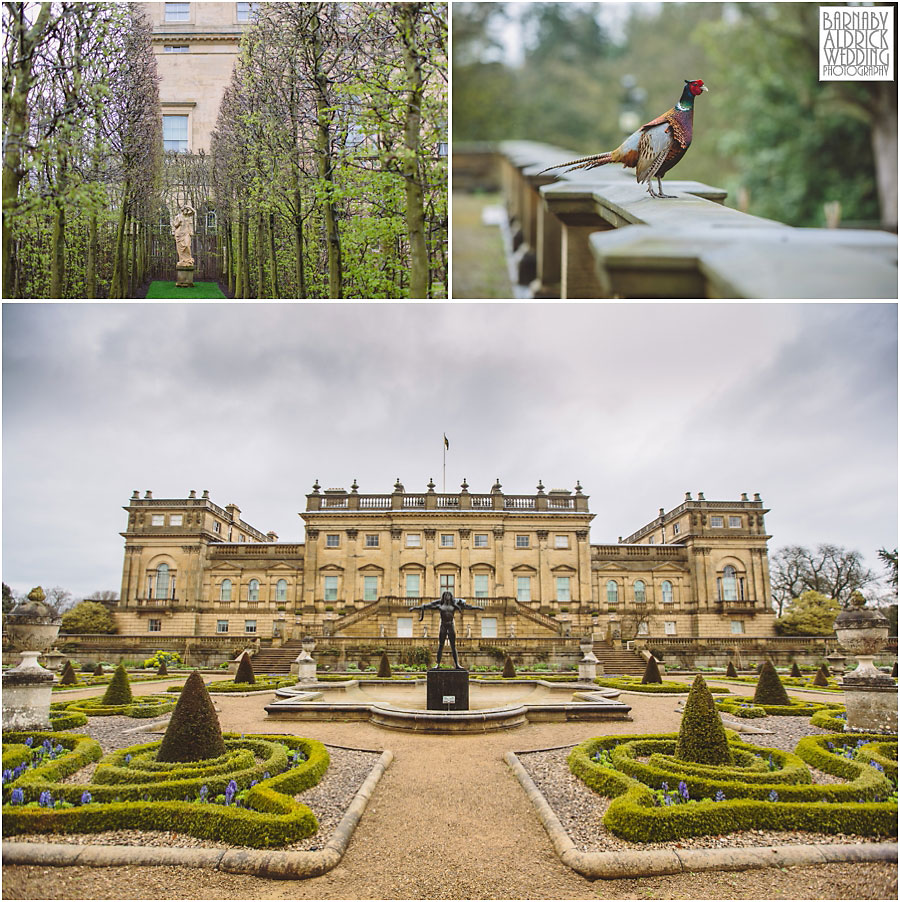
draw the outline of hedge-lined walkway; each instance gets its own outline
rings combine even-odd
[[[560,862],[527,797],[502,759],[503,752],[577,743],[593,735],[675,731],[679,725],[675,698],[630,696],[635,721],[579,724],[532,724],[514,731],[476,736],[425,736],[383,730],[366,723],[267,722],[261,697],[215,697],[223,729],[245,732],[288,732],[339,745],[392,750],[396,757],[377,789],[343,860],[333,871],[312,880],[280,882],[202,871],[163,867],[115,869],[14,867],[4,869],[4,898],[263,898],[377,899],[642,898],[893,898],[896,894],[896,866],[875,864],[837,864],[811,868],[753,871],[740,874],[716,873],[591,883]]]

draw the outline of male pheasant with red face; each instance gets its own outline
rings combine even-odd
[[[569,167],[567,171],[595,168],[612,162],[622,163],[627,168],[636,168],[636,178],[639,183],[646,182],[650,196],[664,198],[675,197],[662,193],[661,178],[684,156],[692,140],[694,98],[708,89],[702,80],[685,81],[685,86],[678,102],[673,108],[644,125],[630,136],[615,150],[548,167],[544,172],[563,167]],[[659,191],[655,192],[652,187],[652,178],[657,180]]]

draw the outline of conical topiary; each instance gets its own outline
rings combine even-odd
[[[737,677],[738,673],[732,661],[729,661],[726,670],[726,676],[733,678]]]
[[[382,653],[379,664],[377,676],[380,678],[391,679],[392,677],[392,672],[389,660],[386,651]]]
[[[168,670],[167,665],[165,659],[161,659],[157,672],[157,675],[162,676],[168,676]]]
[[[507,654],[502,673],[502,678],[515,678],[517,674],[513,663],[511,657]]]
[[[821,666],[822,671],[827,678],[831,676],[830,670],[826,662],[823,662]]]
[[[828,679],[823,665],[816,673],[813,679],[813,685],[824,687],[828,687]]]
[[[762,667],[753,700],[755,705],[790,705],[790,700],[771,661],[766,660]]]
[[[675,757],[685,761],[714,765],[727,765],[733,763],[733,756],[727,740],[725,730],[711,694],[703,678],[698,674],[695,678],[686,702],[676,745]]]
[[[95,667],[93,671],[93,676],[104,676],[104,670],[102,664],[98,662]]]
[[[656,659],[651,655],[647,662],[641,682],[643,684],[648,684],[652,683],[661,684],[662,680]]]
[[[256,682],[255,675],[249,655],[245,651],[240,660],[234,679],[234,683],[253,684]]]
[[[802,677],[802,673],[796,661],[793,661],[790,673],[790,676],[796,678]]]
[[[171,717],[157,755],[157,760],[164,762],[178,762],[197,761],[217,757],[225,753],[226,749],[217,715],[207,689],[199,672],[195,670],[187,679]]]
[[[895,662],[892,669],[891,676],[896,679],[898,676],[898,664],[896,660]]]
[[[112,679],[107,688],[103,696],[101,705],[128,705],[132,700],[132,694],[127,673],[123,663],[120,663],[115,670]]]
[[[61,672],[59,684],[64,685],[71,685],[77,683],[78,680],[77,675],[70,660],[67,660]]]

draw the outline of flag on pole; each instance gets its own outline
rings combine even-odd
[[[445,450],[449,450],[449,442],[445,433],[443,436]]]

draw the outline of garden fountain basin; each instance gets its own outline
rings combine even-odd
[[[617,701],[618,689],[599,689],[591,683],[556,683],[540,680],[469,680],[469,710],[437,711],[426,709],[426,682],[424,678],[404,681],[379,680],[303,683],[277,690],[277,700],[264,708],[270,718],[283,720],[368,721],[385,728],[430,732],[479,732],[513,728],[528,722],[599,720],[629,720],[630,706]]]

